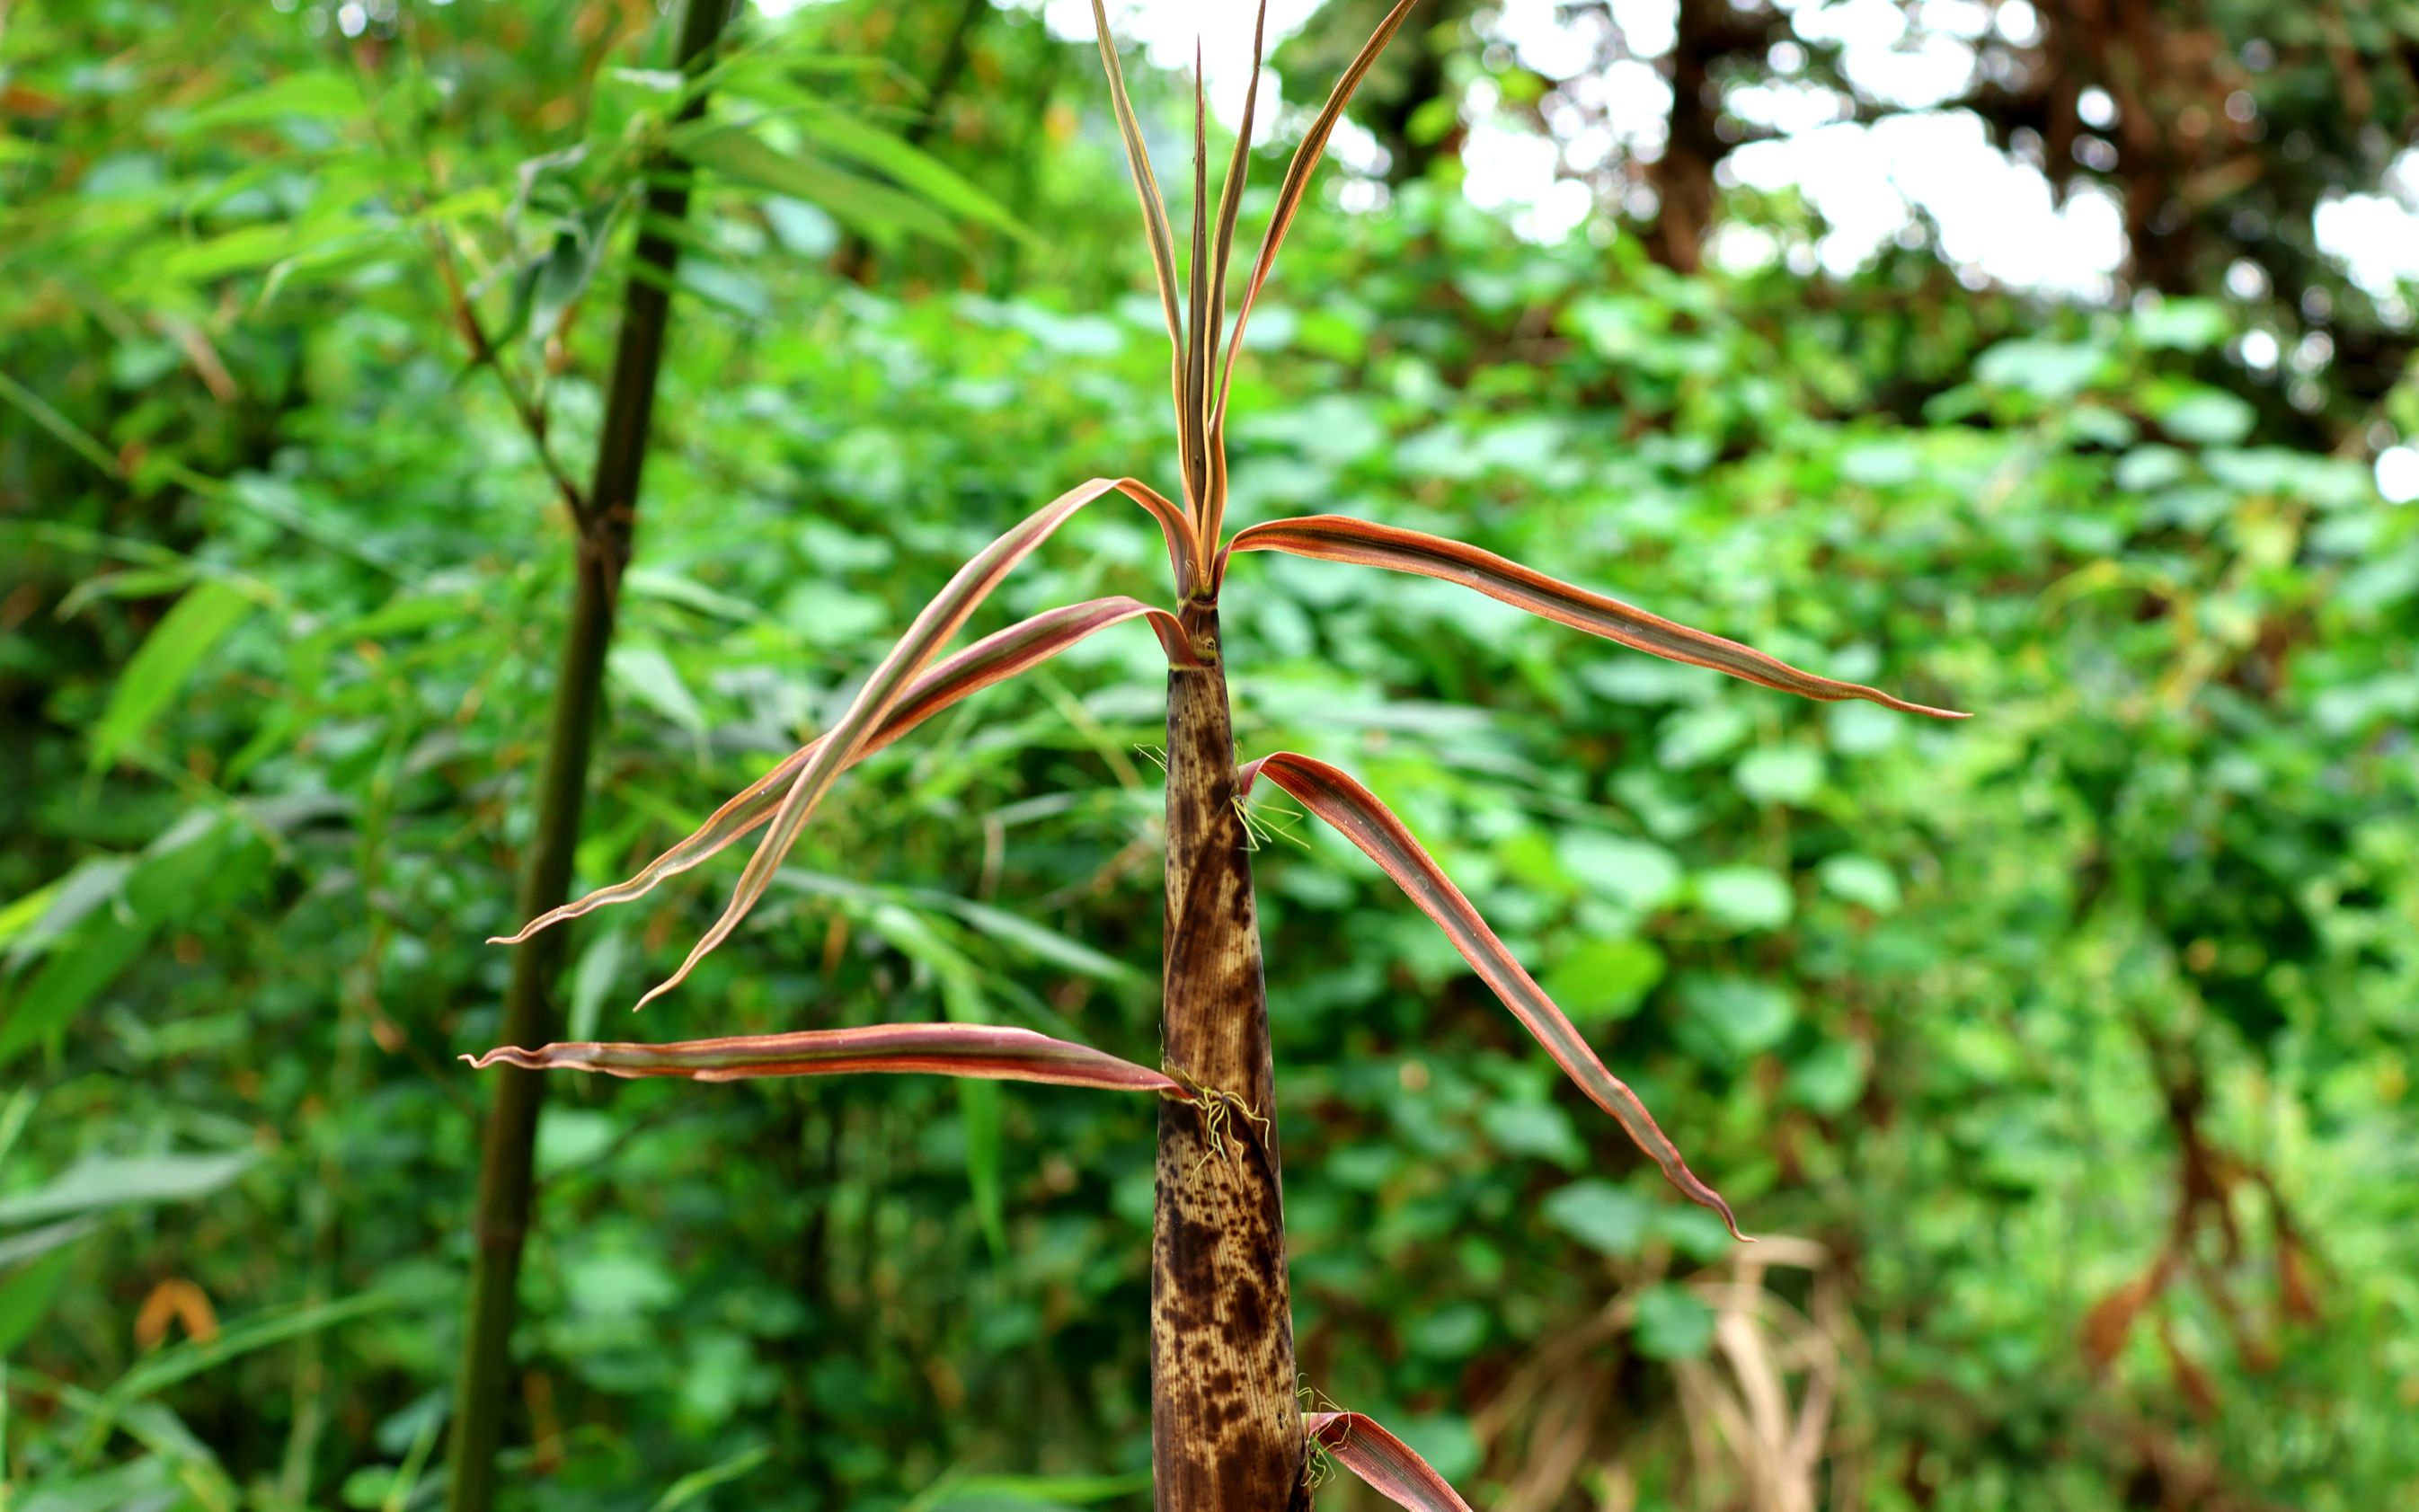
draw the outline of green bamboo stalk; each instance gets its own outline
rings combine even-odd
[[[686,178],[675,170],[650,175],[590,491],[578,543],[571,617],[554,696],[534,839],[518,896],[519,918],[533,918],[566,901],[621,577],[630,559],[636,507],[667,329],[678,246],[659,229],[686,219],[689,195]],[[449,1512],[487,1512],[493,1506],[524,1242],[532,1220],[533,1153],[544,1078],[534,1072],[501,1072],[485,1132],[465,1332],[449,1447]],[[534,1046],[552,1039],[553,997],[570,932],[555,929],[516,950],[500,1041]],[[733,0],[687,0],[677,44],[677,65],[696,71],[725,28]],[[702,92],[686,105],[681,118],[694,118],[705,107]]]

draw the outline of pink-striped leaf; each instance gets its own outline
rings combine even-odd
[[[1142,209],[1161,301],[1171,342],[1180,354],[1185,335],[1179,311],[1179,282],[1175,258],[1172,225],[1145,146],[1141,126],[1132,108],[1102,0],[1093,0],[1097,42],[1111,90],[1113,110],[1123,140],[1133,186]]]
[[[702,958],[728,937],[760,900],[814,809],[842,771],[862,754],[868,740],[903,699],[913,681],[1009,572],[1078,510],[1110,491],[1129,491],[1123,480],[1095,479],[1067,492],[1009,531],[966,563],[920,614],[860,689],[851,705],[802,764],[733,889],[727,906],[674,974],[639,999],[640,1008],[680,984]]]
[[[1247,792],[1257,777],[1266,776],[1369,856],[1443,932],[1480,977],[1582,1090],[1612,1117],[1681,1194],[1718,1213],[1733,1236],[1744,1240],[1725,1198],[1694,1175],[1634,1091],[1610,1072],[1568,1018],[1511,954],[1477,911],[1391,810],[1354,778],[1330,764],[1290,752],[1278,752],[1248,764],[1239,773],[1239,791]]]
[[[1410,1512],[1472,1512],[1467,1503],[1409,1445],[1363,1413],[1343,1412],[1307,1413],[1303,1422],[1310,1437],[1338,1463],[1377,1492]]]
[[[1333,515],[1276,520],[1250,527],[1234,536],[1228,553],[1266,550],[1398,571],[1455,582],[1534,614],[1660,657],[1711,669],[1755,684],[1820,701],[1864,700],[1900,711],[1948,719],[1967,717],[1963,713],[1909,702],[1874,688],[1809,673],[1748,646],[1677,624],[1615,599],[1569,584],[1473,546],[1413,531]],[[1224,554],[1212,581],[1223,576]]]
[[[1060,653],[1101,629],[1146,616],[1175,666],[1194,665],[1195,659],[1176,616],[1130,597],[1111,596],[1049,610],[989,636],[920,673],[864,744],[855,760],[861,760],[893,744],[915,727],[959,702]],[[624,881],[599,889],[537,918],[513,935],[494,938],[488,943],[519,944],[555,924],[643,896],[665,880],[692,869],[768,822],[798,775],[828,737],[817,737],[720,807],[703,825]]]
[[[709,1082],[860,1072],[915,1072],[1156,1093],[1190,1099],[1178,1084],[1161,1072],[1088,1047],[1017,1027],[957,1023],[887,1025],[665,1043],[562,1042],[532,1050],[506,1046],[463,1059],[481,1069],[501,1064],[533,1070],[565,1069],[628,1078],[672,1077]]]
[[[1208,333],[1205,348],[1203,404],[1214,407],[1215,398],[1223,397],[1223,374],[1218,395],[1208,393],[1207,365],[1217,359],[1216,349],[1224,331],[1226,285],[1231,264],[1232,247],[1243,192],[1246,188],[1256,108],[1256,93],[1263,64],[1267,6],[1263,0],[1256,8],[1251,70],[1238,131],[1221,190],[1216,231],[1211,239]],[[1204,421],[1214,428],[1215,414],[1206,415]]]
[[[1242,347],[1243,334],[1252,308],[1273,266],[1278,251],[1303,200],[1326,146],[1350,99],[1417,0],[1396,0],[1338,81],[1290,161],[1245,292],[1237,306],[1235,327],[1225,351],[1214,420],[1221,425],[1234,363]],[[1214,528],[1204,534],[1213,546],[1218,537]]]

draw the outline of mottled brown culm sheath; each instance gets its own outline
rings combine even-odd
[[[1191,604],[1182,620],[1205,668],[1171,671],[1168,696],[1163,1060],[1171,1075],[1240,1102],[1213,1132],[1201,1105],[1163,1100],[1160,1112],[1152,1263],[1152,1405],[1157,1512],[1285,1512],[1308,1507],[1307,1448],[1297,1393],[1262,963],[1246,834],[1235,803],[1237,767],[1215,606]]]

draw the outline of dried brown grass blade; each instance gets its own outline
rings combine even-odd
[[[481,1069],[501,1064],[533,1070],[563,1069],[631,1078],[672,1077],[709,1082],[860,1072],[916,1072],[1189,1096],[1175,1081],[1159,1072],[1080,1044],[1017,1027],[957,1023],[887,1025],[665,1043],[561,1042],[532,1050],[507,1046],[463,1059]]]
[[[1166,611],[1126,596],[1111,596],[1053,609],[988,636],[918,675],[868,739],[851,764],[893,744],[917,726],[973,694],[1020,673],[1101,630],[1137,617],[1148,617],[1174,665],[1194,665],[1194,658],[1179,620]],[[490,939],[491,944],[519,944],[551,926],[611,905],[637,900],[671,877],[693,869],[770,821],[796,777],[828,738],[818,736],[716,810],[704,824],[624,881],[596,890],[532,920],[516,934]]]
[[[1960,712],[1914,703],[1872,687],[1809,673],[1751,647],[1664,619],[1616,599],[1578,587],[1464,542],[1332,514],[1271,521],[1240,531],[1227,548],[1227,554],[1263,549],[1450,580],[1534,614],[1660,657],[1711,669],[1755,684],[1819,701],[1864,700],[1900,711],[1951,720],[1969,717]],[[1213,585],[1223,575],[1224,554],[1212,574]]]
[[[1256,777],[1266,776],[1369,856],[1443,932],[1479,976],[1588,1097],[1612,1117],[1681,1194],[1719,1214],[1734,1238],[1745,1240],[1725,1199],[1694,1174],[1633,1090],[1610,1072],[1569,1019],[1510,953],[1491,928],[1395,815],[1357,779],[1329,763],[1281,751],[1247,764],[1238,775],[1239,791],[1246,793]]]
[[[729,936],[760,899],[817,804],[900,701],[917,675],[1007,574],[1080,508],[1107,493],[1120,490],[1120,480],[1095,479],[1067,492],[1011,529],[966,563],[917,618],[860,689],[855,701],[799,771],[741,876],[723,913],[691,950],[678,971],[640,998],[640,1007],[676,987],[712,949]]]

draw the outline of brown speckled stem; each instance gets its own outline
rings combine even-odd
[[[1298,1402],[1265,994],[1247,838],[1235,804],[1236,761],[1215,605],[1188,604],[1183,624],[1205,667],[1170,672],[1167,726],[1167,832],[1163,1057],[1169,1073],[1248,1105],[1211,1119],[1210,1103],[1161,1104],[1152,1265],[1152,1386],[1155,1491],[1157,1512],[1287,1512],[1309,1506],[1306,1438]]]

